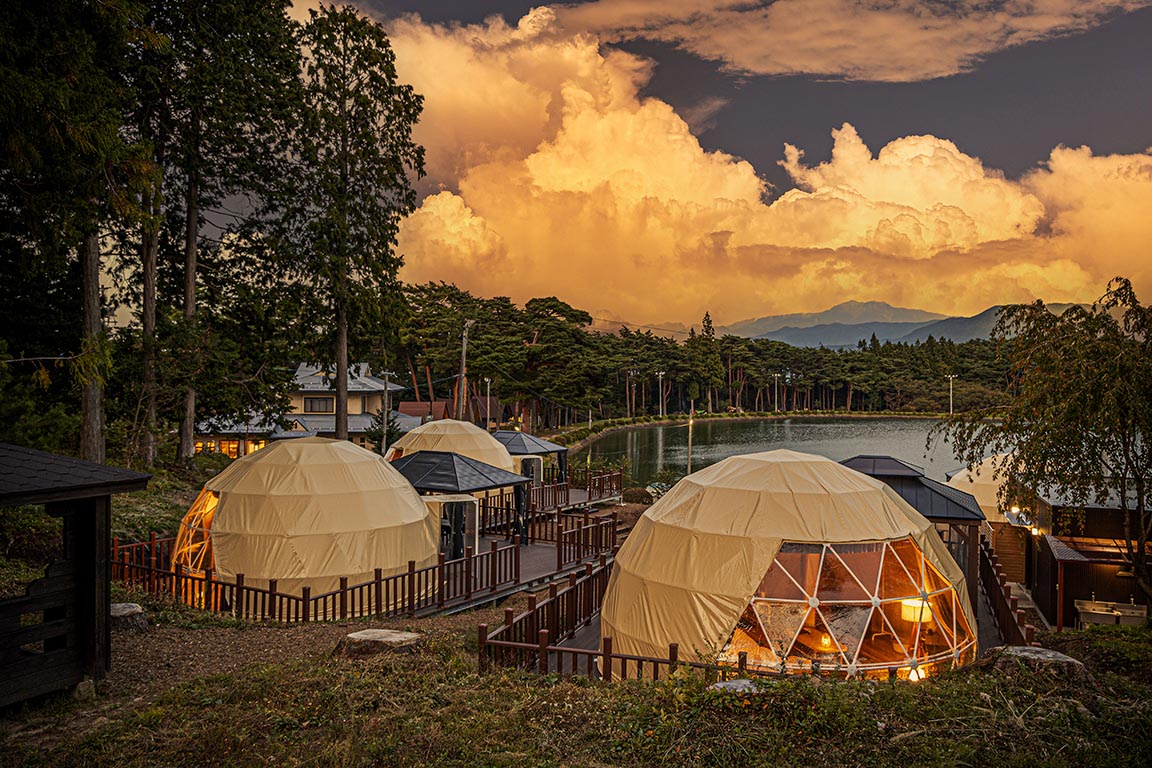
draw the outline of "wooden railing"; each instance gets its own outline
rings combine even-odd
[[[519,537],[503,547],[492,541],[490,551],[475,554],[469,546],[461,559],[446,561],[442,553],[436,565],[417,569],[415,561],[409,561],[406,572],[386,576],[377,568],[372,580],[352,585],[342,577],[336,590],[313,595],[310,587],[304,586],[298,595],[280,592],[276,580],[271,580],[266,588],[246,585],[244,574],[237,574],[234,581],[220,578],[210,570],[193,572],[181,566],[170,567],[173,539],[158,539],[153,535],[148,542],[123,545],[114,539],[111,563],[112,578],[157,596],[170,596],[185,604],[254,621],[303,622],[364,616],[413,616],[418,612],[444,608],[451,603],[466,603],[483,594],[497,592],[500,587],[521,583]]]
[[[992,616],[1003,642],[1007,645],[1017,646],[1036,645],[1034,639],[1035,627],[1027,623],[1025,611],[1019,608],[1018,598],[1012,595],[1008,580],[987,538],[981,533],[979,548],[980,567],[979,571],[980,585],[990,604]]]
[[[593,517],[587,511],[579,515],[558,515],[556,521],[556,536],[557,570],[560,571],[569,565],[594,557],[613,552],[616,545],[617,519],[614,512],[608,517]]]
[[[568,483],[570,487],[588,491],[588,500],[590,501],[618,495],[622,492],[623,480],[623,473],[619,470],[571,468],[568,471]],[[545,479],[557,476],[549,475],[546,470]]]
[[[656,680],[678,669],[692,670],[712,681],[751,676],[776,677],[781,673],[748,668],[746,653],[741,653],[736,666],[680,659],[678,644],[670,644],[667,658],[614,653],[611,636],[602,638],[597,650],[560,646],[590,624],[599,613],[610,576],[611,560],[602,554],[597,565],[586,564],[584,574],[570,574],[566,585],[560,589],[553,583],[542,600],[539,595],[530,595],[528,609],[517,616],[512,609],[505,609],[504,624],[490,633],[486,623],[478,626],[478,663],[482,673],[494,667],[506,667],[566,677],[583,676],[605,680],[649,679]]]

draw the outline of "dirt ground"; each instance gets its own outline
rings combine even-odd
[[[174,685],[199,677],[230,673],[261,663],[314,659],[330,656],[340,639],[352,632],[371,627],[438,634],[459,633],[475,634],[478,624],[501,625],[505,607],[520,611],[527,607],[527,593],[515,595],[496,607],[443,617],[282,626],[251,624],[192,628],[186,625],[153,626],[145,633],[114,632],[112,638],[112,667],[106,678],[98,683],[96,699],[75,704],[46,700],[23,710],[0,713],[0,745],[18,740],[24,748],[34,744],[54,744],[73,740],[113,720],[120,720],[133,710],[146,709]]]

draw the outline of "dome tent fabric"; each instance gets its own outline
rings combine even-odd
[[[280,592],[296,594],[307,585],[314,595],[336,589],[342,576],[352,584],[368,581],[380,567],[386,576],[405,571],[411,559],[421,568],[436,563],[441,522],[403,477],[380,456],[349,442],[314,437],[282,441],[237,460],[208,482],[180,526],[172,562],[196,569],[210,567],[228,579],[242,572],[249,586],[264,586],[275,578]]]
[[[989,522],[998,523],[1011,522],[1000,509],[998,494],[1001,487],[1008,479],[1003,475],[996,479],[996,470],[1004,464],[1009,454],[997,454],[983,460],[969,471],[966,467],[958,471],[950,477],[947,484],[951,487],[968,493],[974,497]]]
[[[743,650],[751,667],[811,671],[813,661],[852,674],[899,667],[903,676],[920,676],[942,661],[966,660],[975,656],[974,618],[961,572],[931,524],[886,485],[825,458],[783,450],[728,458],[682,480],[641,517],[616,558],[601,614],[601,637],[612,637],[616,653],[665,657],[670,643],[679,643],[682,655],[697,653],[732,664]]]
[[[485,430],[470,423],[448,419],[429,422],[411,430],[392,445],[390,458],[394,459],[420,451],[440,451],[456,453],[509,472],[515,472],[514,462],[507,449]]]

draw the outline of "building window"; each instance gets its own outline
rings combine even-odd
[[[266,447],[266,441],[262,439],[247,440],[247,453],[252,453]]]
[[[240,453],[240,440],[221,440],[220,445],[219,452],[233,459],[239,458]]]
[[[304,413],[322,413],[329,414],[334,413],[334,397],[306,397],[304,400]]]

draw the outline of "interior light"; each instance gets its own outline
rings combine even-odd
[[[920,668],[916,667],[911,667],[909,673],[908,680],[912,682],[917,682],[923,679],[926,675]]]
[[[1020,514],[1021,510],[1019,506],[1012,505],[1010,509],[1011,513],[1016,514]]]
[[[822,647],[827,648],[831,647],[831,641],[829,635],[825,633],[821,635],[820,643]]]
[[[905,621],[913,623],[925,623],[931,621],[931,615],[928,602],[921,598],[909,598],[901,601],[901,618]]]
[[[1030,530],[1031,530],[1031,534],[1034,536],[1039,536],[1040,532],[1039,528],[1036,526],[1032,526]]]

